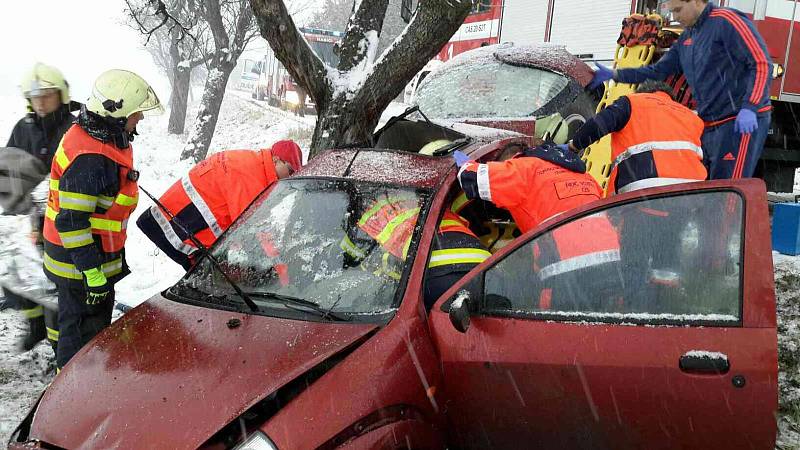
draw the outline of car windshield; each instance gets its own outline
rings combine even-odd
[[[441,119],[456,118],[485,118],[492,117],[517,118],[534,116],[569,85],[569,80],[566,76],[535,68],[514,66],[492,59],[488,64],[464,64],[455,66],[428,78],[418,91],[417,102],[421,109],[428,116]]]
[[[257,304],[260,314],[315,320],[328,319],[331,315],[338,319],[365,320],[394,313],[402,275],[415,247],[416,223],[428,193],[406,188],[345,180],[297,178],[280,181],[260,196],[230,228],[212,249],[212,253],[228,275]],[[170,292],[199,304],[246,312],[250,311],[231,286],[207,258],[203,258],[194,269]],[[401,242],[404,253],[391,253],[393,242]],[[366,221],[367,217],[380,218],[383,222]]]

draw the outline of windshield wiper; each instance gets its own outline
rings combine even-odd
[[[251,297],[270,300],[274,300],[283,303],[287,308],[296,309],[292,306],[297,306],[304,307],[303,311],[315,311],[323,319],[331,318],[335,321],[350,321],[350,318],[334,313],[329,309],[325,309],[320,305],[318,303],[300,298],[272,292],[248,292],[245,294]]]

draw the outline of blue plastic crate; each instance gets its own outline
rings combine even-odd
[[[772,229],[772,242],[773,250],[789,255],[796,255],[800,254],[800,204],[794,203],[781,203],[775,205],[773,214]]]

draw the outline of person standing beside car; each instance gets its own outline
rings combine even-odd
[[[70,101],[69,86],[62,73],[57,68],[37,62],[24,76],[21,86],[22,93],[27,102],[28,114],[15,125],[6,146],[23,150],[41,162],[43,173],[46,174],[59,143],[75,119],[71,112],[77,104]],[[53,311],[47,310],[33,300],[6,288],[3,293],[7,303],[20,308],[27,320],[28,328],[18,345],[20,349],[26,351],[31,349],[40,341],[47,338],[55,351],[58,338],[57,314]],[[43,216],[33,213],[31,217],[31,225],[37,236],[37,242],[41,242]],[[13,212],[5,210],[6,214]]]
[[[45,248],[43,265],[46,275],[57,285],[58,295],[60,336],[57,355],[57,367],[61,370],[81,347],[110,324],[114,300],[114,284],[129,273],[124,254],[128,219],[138,203],[138,173],[133,166],[133,151],[131,143],[136,133],[136,127],[146,112],[164,112],[160,101],[148,83],[135,73],[124,70],[112,69],[101,74],[96,80],[87,103],[81,110],[77,121],[64,136],[52,161],[50,191],[45,216],[44,232]]]
[[[707,0],[669,0],[668,6],[675,19],[687,28],[664,56],[654,65],[642,67],[613,70],[598,64],[593,80],[588,87],[593,90],[609,80],[625,83],[640,83],[648,79],[664,80],[671,75],[684,74],[697,102],[699,116],[706,126],[702,136],[705,165],[710,179],[719,179],[751,177],[755,170],[767,136],[771,119],[771,105],[769,94],[771,84],[772,64],[766,44],[748,17],[737,10],[717,6]]]
[[[198,248],[186,232],[190,233],[208,249],[239,216],[257,196],[277,180],[288,177],[301,168],[302,156],[300,147],[293,141],[283,140],[275,143],[271,148],[258,151],[246,150],[227,150],[216,153],[193,167],[186,176],[175,182],[158,200],[167,211],[155,204],[137,219],[137,225],[150,240],[169,257],[188,271],[196,261]]]
[[[706,180],[707,172],[702,160],[701,136],[704,128],[703,123],[694,112],[673,100],[670,87],[666,83],[649,80],[638,86],[637,93],[622,97],[590,119],[579,129],[568,144],[558,145],[562,149],[578,153],[607,134],[611,134],[611,154],[612,166],[609,179],[609,190],[620,193],[656,186]]]

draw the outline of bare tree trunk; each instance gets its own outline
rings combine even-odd
[[[175,67],[173,71],[173,86],[172,95],[170,101],[170,114],[168,126],[168,132],[171,134],[183,134],[185,127],[189,92],[190,88],[191,69],[186,67]]]
[[[191,158],[197,163],[206,158],[215,129],[229,76],[235,66],[236,58],[231,58],[233,62],[227,61],[227,53],[215,59],[216,64],[212,64],[205,86],[200,108],[195,121],[195,128],[181,155],[181,160]]]

